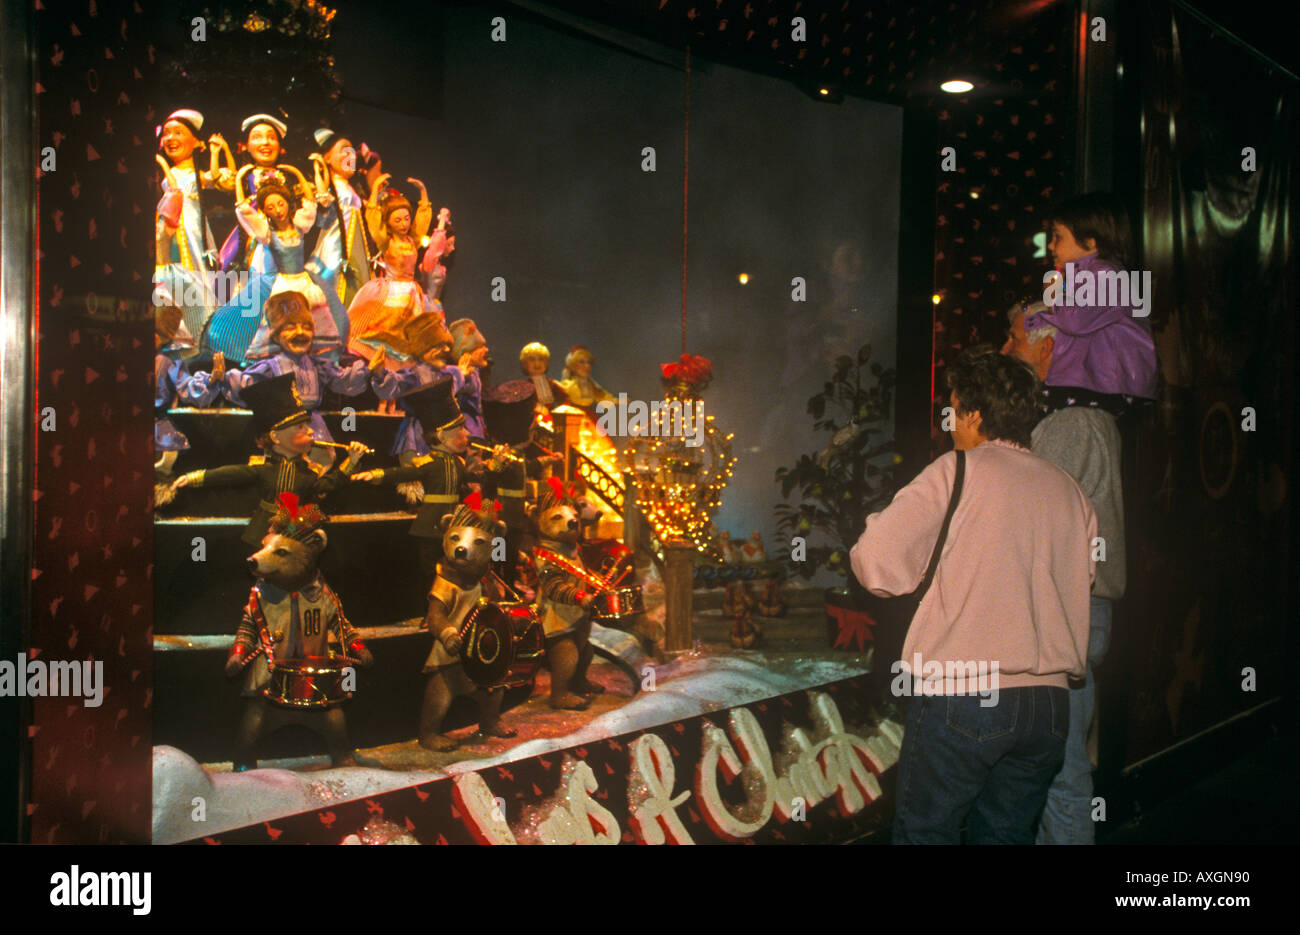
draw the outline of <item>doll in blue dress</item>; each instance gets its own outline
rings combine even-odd
[[[287,186],[273,179],[261,184],[256,195],[256,207],[246,199],[236,209],[238,221],[254,240],[267,248],[269,271],[252,276],[243,290],[213,315],[206,338],[206,346],[232,360],[242,361],[266,358],[277,353],[269,325],[262,311],[267,300],[276,295],[292,292],[304,296],[310,308],[314,325],[314,335],[310,353],[314,356],[328,354],[334,358],[346,337],[347,314],[333,289],[324,289],[318,276],[306,267],[303,237],[315,223],[316,205],[311,187],[303,178],[301,184],[305,193],[297,210],[290,214],[293,198]]]

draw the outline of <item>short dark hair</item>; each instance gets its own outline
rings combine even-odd
[[[1131,260],[1132,251],[1129,213],[1121,200],[1112,194],[1103,192],[1091,192],[1063,200],[1046,214],[1044,222],[1050,226],[1054,221],[1066,227],[1081,246],[1090,238],[1095,241],[1098,256],[1126,267]]]
[[[978,411],[981,415],[981,431],[989,440],[1004,439],[1027,448],[1031,446],[1031,431],[1041,417],[1038,398],[1039,382],[1031,368],[1023,362],[1001,354],[990,346],[985,345],[964,350],[946,372],[946,385],[955,394],[961,413]]]

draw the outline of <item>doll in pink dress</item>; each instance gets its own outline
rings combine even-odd
[[[424,185],[416,179],[407,179],[419,188],[421,196],[413,218],[410,203],[404,196],[387,188],[388,174],[379,176],[366,207],[367,226],[380,253],[378,263],[382,275],[367,282],[357,293],[348,310],[350,340],[348,344],[349,351],[368,360],[380,349],[384,349],[392,367],[401,367],[410,363],[403,349],[386,340],[386,336],[404,333],[411,319],[420,314],[440,314],[414,278],[421,241],[429,231],[432,214]]]

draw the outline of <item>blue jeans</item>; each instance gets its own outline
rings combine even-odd
[[[1085,684],[1082,688],[1070,690],[1070,727],[1064,765],[1051,784],[1037,837],[1037,844],[1094,844],[1095,826],[1091,816],[1093,791],[1092,767],[1087,749],[1087,737],[1093,720],[1095,707],[1095,684],[1093,668],[1101,663],[1108,647],[1112,615],[1111,600],[1093,597],[1090,609],[1090,634]]]
[[[913,698],[900,754],[893,844],[960,843],[962,824],[967,822],[969,843],[1033,844],[1034,830],[1052,779],[1061,767],[1069,724],[1068,692],[1065,688],[1029,687],[1001,690],[997,706],[983,707],[979,696],[922,696]]]

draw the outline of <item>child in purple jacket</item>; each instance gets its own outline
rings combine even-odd
[[[1129,232],[1126,212],[1109,194],[1093,193],[1066,200],[1049,217],[1052,232],[1048,243],[1059,275],[1045,275],[1044,301],[1049,309],[1025,317],[1026,331],[1049,326],[1057,329],[1051,367],[1045,382],[1050,389],[1081,397],[1092,395],[1154,399],[1156,391],[1156,354],[1148,316],[1150,307],[1150,273],[1134,273],[1124,269],[1129,253]]]

